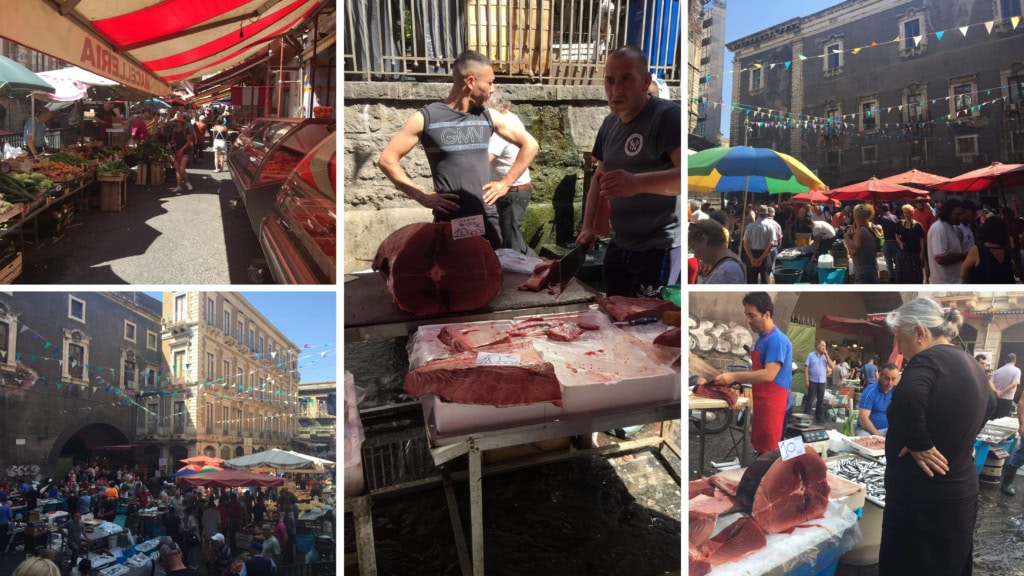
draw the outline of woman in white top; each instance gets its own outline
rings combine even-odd
[[[505,195],[496,201],[502,238],[502,247],[512,249],[527,255],[534,255],[533,251],[522,236],[521,226],[532,195],[532,185],[529,168],[513,184]],[[495,132],[491,137],[488,148],[491,170],[491,181],[501,180],[508,172],[519,154],[519,147],[505,140]],[[494,92],[485,103],[492,116],[500,116],[506,122],[525,130],[523,124],[517,115],[510,111],[512,103],[506,99],[500,89],[496,88]]]

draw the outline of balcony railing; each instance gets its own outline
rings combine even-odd
[[[450,78],[450,67],[456,55],[467,49],[478,51],[490,57],[497,75],[517,77],[553,84],[590,84],[601,77],[608,52],[629,44],[641,47],[649,57],[652,73],[678,86],[681,66],[681,22],[686,16],[678,5],[668,0],[598,0],[582,2],[578,0],[393,0],[389,2],[346,2],[344,16],[346,29],[344,52],[346,80],[401,80],[411,77]]]

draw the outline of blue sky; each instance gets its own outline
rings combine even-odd
[[[338,356],[336,292],[241,292],[242,296],[281,331],[289,340],[300,348],[300,367],[301,383],[337,381],[337,360]],[[150,296],[162,301],[162,292],[145,292]],[[320,352],[327,352],[327,357],[320,357]],[[308,344],[310,349],[303,348]]]
[[[727,0],[726,15],[726,31],[725,38],[726,44],[795,17],[809,15],[842,2],[839,0],[789,0],[767,3],[762,0]],[[723,77],[723,98],[728,106],[731,100],[732,88],[732,53],[726,48],[725,53]],[[727,138],[730,134],[729,115],[726,111],[722,116],[722,132]],[[730,145],[742,145],[741,141]]]

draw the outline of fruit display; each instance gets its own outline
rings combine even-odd
[[[80,167],[86,163],[85,159],[77,155],[66,152],[58,152],[47,156],[51,164],[62,164],[74,167]]]
[[[103,162],[97,166],[97,171],[100,173],[107,173],[117,175],[130,173],[130,167],[123,161],[117,160],[113,161]]]
[[[36,168],[36,173],[41,173],[50,179],[55,182],[67,182],[84,175],[84,171],[78,167],[59,161],[55,162],[51,161],[48,166],[41,166]]]

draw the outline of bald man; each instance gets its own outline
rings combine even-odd
[[[592,244],[597,237],[595,230],[604,224],[596,221],[600,204],[604,199],[610,202],[610,220],[614,236],[607,250],[603,268],[605,288],[608,295],[637,296],[657,296],[662,286],[679,283],[681,267],[680,203],[681,175],[681,107],[678,103],[652,96],[648,92],[652,79],[645,53],[634,45],[611,52],[605,65],[604,85],[610,111],[599,130],[593,150],[593,158],[597,160],[597,177],[592,179],[577,244]]]
[[[538,149],[537,141],[523,128],[498,115],[492,116],[483,105],[493,92],[494,72],[489,59],[479,52],[465,51],[456,58],[452,66],[453,83],[449,94],[444,101],[426,105],[412,114],[403,127],[390,141],[380,155],[378,166],[398,189],[422,205],[432,210],[435,222],[473,216],[483,216],[486,238],[495,249],[503,245],[495,201],[504,196],[512,185],[528,168]],[[500,180],[490,181],[488,146],[493,132],[519,148],[519,153],[509,170]],[[434,188],[430,193],[414,183],[399,163],[421,141],[430,166]]]

